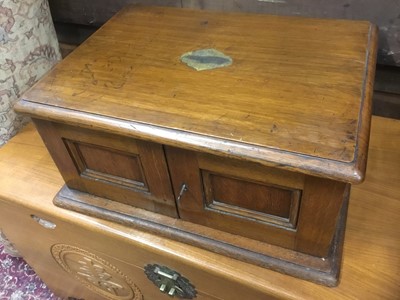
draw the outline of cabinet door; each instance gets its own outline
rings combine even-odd
[[[235,234],[293,249],[294,247],[300,201],[304,184],[304,176],[289,172],[230,159],[220,158],[210,155],[168,147],[166,150],[168,162],[175,191],[178,194],[183,192],[179,199],[178,206],[180,217],[185,220],[211,227]],[[181,187],[185,184],[187,191]]]
[[[177,204],[180,217],[185,220],[256,240],[283,247],[319,257],[327,257],[331,248],[331,243],[336,229],[337,219],[346,191],[346,184],[327,179],[318,178],[275,168],[264,166],[254,163],[219,157],[207,154],[167,147],[166,154],[175,193],[180,196]]]
[[[37,127],[52,157],[59,169],[68,187],[91,194],[173,217],[177,217],[176,205],[172,191],[167,167],[162,146],[158,144],[116,135],[39,120],[34,120]]]

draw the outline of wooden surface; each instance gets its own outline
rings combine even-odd
[[[175,194],[179,194],[183,181],[188,187],[187,191],[182,196],[178,204],[179,215],[181,219],[254,239],[312,255],[327,258],[333,237],[337,227],[337,221],[346,191],[346,183],[293,173],[273,168],[260,168],[256,165],[233,160],[227,160],[199,153],[192,152],[176,148],[168,147],[165,150]],[[242,203],[235,208],[242,209],[249,205],[255,205],[257,200],[255,188],[249,183],[273,185],[282,188],[289,189],[296,187],[303,191],[300,207],[294,203],[294,213],[298,219],[290,228],[287,219],[285,224],[279,223],[277,216],[270,213],[269,217],[276,217],[276,222],[270,220],[266,222],[254,216],[249,217],[244,211],[227,211],[223,213],[204,204],[210,197],[209,193],[217,187],[209,186],[210,182],[204,174],[205,170],[222,178],[238,178],[242,184],[237,186],[239,181],[236,181],[236,188],[241,188],[239,196]],[[235,189],[223,189],[223,194],[230,199],[234,198]],[[262,201],[273,205],[275,201],[267,200],[266,192],[263,191]],[[228,244],[221,235],[219,239]],[[279,247],[276,252],[284,252]],[[250,247],[245,249],[255,250]]]
[[[116,201],[132,205],[174,217],[177,217],[175,200],[170,183],[169,175],[162,146],[154,143],[101,133],[35,119],[35,123],[67,185],[71,188]],[[131,173],[136,168],[136,174],[128,174],[128,169]]]
[[[320,18],[353,19],[360,20],[367,20],[378,25],[380,29],[378,62],[382,64],[400,66],[400,41],[396,39],[400,24],[399,14],[400,2],[391,0],[380,0],[378,6],[376,0],[292,0],[288,1],[280,0],[266,0],[262,1],[254,0],[187,0],[183,1],[173,0],[58,0],[49,2],[53,18],[56,23],[56,30],[60,33],[57,27],[62,24],[82,24],[86,26],[99,26],[103,24],[126,4],[139,3],[146,5],[155,5],[197,8],[208,10],[247,12],[281,15],[289,15]],[[69,31],[64,31],[61,35],[70,35]],[[310,52],[318,52],[318,49],[311,49]]]
[[[92,228],[93,232],[118,241],[126,247],[114,247],[116,257],[131,256],[128,245],[141,245],[141,251],[152,251],[167,256],[177,268],[183,264],[203,271],[203,277],[196,277],[196,281],[206,280],[214,290],[218,290],[214,283],[221,283],[222,279],[236,283],[225,288],[226,299],[266,299],[268,295],[282,299],[398,299],[400,292],[398,277],[400,269],[400,233],[398,229],[400,225],[400,186],[400,153],[399,149],[400,131],[400,121],[373,117],[367,177],[363,184],[352,188],[346,232],[341,283],[337,288],[328,288],[228,258],[176,242],[105,221],[88,217],[54,207],[51,201],[62,185],[63,181],[35,130],[30,126],[0,150],[0,171],[4,175],[0,177],[0,200],[5,204],[24,208],[56,218],[68,223]],[[82,233],[84,243],[90,239],[86,232],[77,231],[68,233],[78,239]],[[28,236],[28,241],[32,245],[38,244],[34,239]],[[36,258],[32,262],[39,261],[40,253],[36,253]],[[40,271],[46,270],[46,266],[41,266]],[[25,231],[16,231],[23,236]],[[103,244],[99,238],[98,247]],[[16,222],[14,226],[18,228],[20,224]],[[4,225],[0,219],[0,227]],[[212,276],[213,280],[208,280]]]
[[[225,14],[168,8],[129,7],[110,21],[63,61],[44,79],[24,96],[25,101],[17,106],[20,111],[45,118],[108,130],[127,135],[137,136],[171,145],[180,144],[187,148],[202,150],[297,170],[315,175],[354,182],[363,181],[371,110],[371,98],[376,52],[376,28],[367,22],[310,19],[294,17],[282,17],[251,14]],[[233,58],[233,64],[228,67],[200,72],[195,71],[180,62],[180,56],[186,52],[203,48],[216,48]],[[318,49],[317,54],[309,49]]]

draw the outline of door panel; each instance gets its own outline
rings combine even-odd
[[[40,134],[47,145],[49,151],[57,165],[68,187],[102,197],[173,217],[177,217],[176,205],[170,182],[169,175],[162,146],[158,144],[81,128],[73,127],[41,120],[34,120]]]
[[[176,194],[183,192],[177,205],[180,217],[185,220],[249,238],[319,257],[327,257],[331,248],[331,243],[337,223],[337,217],[342,206],[343,200],[346,196],[346,183],[304,175],[270,167],[262,166],[254,163],[219,157],[171,147],[166,147],[166,154],[174,189]],[[181,188],[185,184],[186,192]]]
[[[170,147],[166,148],[167,159],[175,192],[179,194],[184,184],[188,188],[182,194],[178,203],[178,208],[181,219],[258,240],[293,249],[294,245],[299,210],[304,179],[302,175],[295,176],[290,172],[278,170],[254,164],[237,161]]]

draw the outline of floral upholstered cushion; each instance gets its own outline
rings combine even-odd
[[[17,132],[26,120],[22,117],[14,113],[13,107],[18,98],[57,62],[61,58],[57,39],[51,17],[47,0],[0,0],[0,147]]]

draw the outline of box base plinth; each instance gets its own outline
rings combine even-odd
[[[161,215],[79,191],[71,189],[64,185],[54,199],[54,204],[59,207],[129,226],[149,232],[197,247],[262,267],[270,269],[295,277],[326,286],[333,287],[338,285],[340,272],[347,214],[349,194],[350,187],[348,186],[344,197],[342,206],[328,256],[324,258],[311,256],[306,254],[246,238],[203,226]]]

